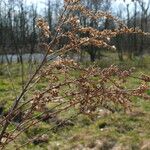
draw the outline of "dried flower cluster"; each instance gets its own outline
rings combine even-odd
[[[46,120],[62,113],[73,109],[78,114],[84,114],[92,116],[98,112],[100,107],[114,108],[120,106],[126,110],[130,110],[132,105],[131,100],[133,96],[141,97],[149,100],[150,98],[146,93],[149,88],[150,77],[145,75],[137,78],[142,81],[140,86],[132,89],[127,88],[125,84],[132,75],[133,69],[122,71],[118,67],[113,65],[108,68],[102,69],[96,66],[92,66],[85,68],[81,66],[72,60],[63,58],[63,55],[73,50],[79,51],[82,46],[91,45],[114,49],[115,47],[108,44],[110,39],[118,34],[127,33],[131,33],[146,34],[139,30],[128,29],[128,28],[110,14],[103,12],[94,13],[93,11],[88,9],[81,5],[80,0],[65,0],[64,11],[60,17],[55,35],[53,35],[50,43],[44,43],[42,46],[46,51],[45,57],[29,81],[20,95],[15,101],[14,104],[6,116],[3,116],[0,121],[0,125],[2,129],[0,136],[2,150],[9,143],[15,140],[20,134],[41,122],[41,121]],[[97,29],[90,27],[82,27],[78,17],[75,12],[77,10],[84,14],[87,17],[96,21],[98,18],[105,17],[113,19],[121,27],[113,31],[109,30],[100,31]],[[29,97],[27,101],[22,101],[23,96],[32,88],[37,87],[34,86],[43,82],[47,84],[39,91],[34,92],[33,97]],[[48,25],[42,18],[37,21],[37,25],[43,32],[44,36],[49,37],[50,33]],[[16,125],[12,122],[16,116],[21,115],[22,120]],[[47,62],[46,59],[50,53],[50,58],[54,62]],[[61,44],[61,40],[67,38],[67,42]],[[14,127],[13,131],[7,129],[13,125]],[[34,140],[31,136],[28,143]]]
[[[37,23],[37,27],[41,29],[42,29],[43,33],[46,37],[49,37],[51,33],[49,29],[49,26],[47,22],[46,22],[41,18],[39,19],[38,19]]]

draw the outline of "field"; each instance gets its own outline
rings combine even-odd
[[[45,132],[43,139],[39,139],[39,141],[34,141],[34,143],[28,144],[21,149],[46,150],[44,149],[53,150],[69,150],[71,149],[80,150],[84,149],[87,150],[91,149],[96,150],[110,150],[108,149],[117,150],[146,150],[150,149],[150,101],[146,101],[136,98],[138,99],[132,99],[133,103],[132,111],[127,113],[120,109],[117,110],[113,113],[105,109],[100,109],[99,115],[95,117],[91,118],[84,115],[74,116],[74,118],[70,118],[63,126],[59,126],[55,129],[51,129],[53,125],[57,125],[60,120],[63,120],[64,116],[69,116],[75,112],[70,111],[68,114],[63,114],[59,116],[55,116],[55,121],[51,122],[42,122],[36,127],[32,127],[28,132],[24,132],[17,140],[16,142],[18,146],[20,145],[30,137]],[[15,63],[10,65],[4,64],[0,65],[0,108],[3,113],[7,111],[9,107],[12,103],[15,97],[12,88],[12,82],[13,80],[13,85],[16,89],[15,93],[18,94],[21,89],[22,82],[20,65]],[[107,67],[112,64],[116,64],[123,69],[135,67],[135,71],[134,76],[138,76],[142,73],[150,75],[150,56],[145,56],[141,59],[137,58],[133,61],[118,62],[116,54],[107,53],[108,57],[102,59],[96,62],[101,68]],[[136,86],[140,82],[136,79],[130,78],[127,83],[131,88]],[[15,143],[10,143],[7,148],[10,149],[15,149]],[[41,83],[35,88],[39,90],[45,85],[44,80],[43,83]],[[25,72],[29,72],[32,71],[28,69],[28,64],[24,64]],[[87,62],[82,65],[88,66],[91,62]],[[29,77],[25,76],[25,81]],[[150,91],[147,91],[149,95]]]

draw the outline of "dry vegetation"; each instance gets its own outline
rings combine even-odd
[[[113,112],[118,108],[122,108],[127,112],[132,111],[132,100],[135,96],[146,100],[150,100],[150,97],[147,93],[150,87],[149,88],[150,77],[143,74],[137,77],[133,75],[134,68],[127,70],[120,70],[117,66],[113,65],[107,68],[102,69],[98,66],[94,65],[85,68],[85,67],[69,59],[64,58],[65,55],[71,51],[75,51],[80,52],[80,49],[88,45],[92,45],[100,47],[104,47],[110,49],[115,49],[114,46],[109,45],[109,39],[119,34],[126,34],[130,33],[148,35],[140,30],[127,28],[124,24],[110,14],[103,12],[95,12],[84,7],[79,0],[66,0],[64,6],[64,10],[58,22],[55,35],[51,37],[51,34],[47,23],[42,19],[37,20],[37,25],[41,30],[44,36],[49,37],[52,39],[50,43],[42,43],[41,46],[45,51],[45,57],[32,76],[24,87],[20,95],[17,96],[7,113],[1,117],[0,121],[1,131],[0,135],[1,149],[6,148],[9,143],[16,141],[21,134],[28,133],[30,129],[36,126],[38,127],[41,121],[46,121],[59,115],[64,115],[64,119],[59,122],[50,128],[35,136],[29,136],[25,143],[21,143],[18,149],[31,142],[35,142],[39,137],[43,137],[41,140],[44,139],[44,134],[51,130],[57,129],[57,127],[62,126],[70,120],[70,119],[82,114],[87,116],[92,119],[97,115],[101,107]],[[88,27],[83,27],[79,25],[79,19],[76,14],[77,10],[95,23],[97,19],[105,17],[113,19],[119,27],[115,31],[108,30],[100,31],[94,28]],[[128,78],[136,79],[140,81],[139,86],[131,88],[127,86]],[[60,43],[61,38],[67,38],[68,42],[60,47],[56,46]],[[45,83],[43,87],[35,91],[35,86],[43,82]],[[21,118],[18,122],[18,124],[14,124],[14,118],[21,116]],[[49,63],[45,59],[50,55],[53,61]],[[67,116],[68,112],[75,112],[69,116]],[[57,57],[57,61],[53,59]]]

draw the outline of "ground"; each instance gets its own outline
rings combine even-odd
[[[76,117],[69,120],[65,125],[53,130],[49,130],[52,126],[48,123],[42,122],[36,127],[32,127],[29,131],[24,133],[16,141],[18,145],[25,141],[28,137],[36,135],[37,133],[41,133],[46,132],[39,141],[35,141],[28,145],[23,147],[22,149],[43,150],[47,149],[50,150],[68,150],[72,149],[77,150],[83,149],[87,150],[91,149],[96,150],[110,150],[108,149],[117,150],[150,150],[150,101],[146,101],[137,98],[132,100],[133,102],[133,107],[131,112],[126,113],[122,110],[118,110],[113,113],[109,111],[104,109],[100,109],[99,115],[93,119],[83,115],[80,115]],[[14,92],[12,89],[12,77],[14,82],[14,86],[16,89],[16,93],[19,93],[21,88],[21,83],[22,83],[20,75],[18,72],[20,72],[20,64],[13,64],[9,66],[5,64],[0,66],[0,102],[1,106],[5,106],[3,111],[6,111],[12,103],[14,98]],[[136,69],[134,75],[136,76],[142,73],[150,75],[150,56],[146,56],[140,59],[138,57],[135,61],[130,61],[120,62],[116,60],[116,57],[112,56],[115,54],[108,54],[108,58],[105,58],[96,62],[102,67],[106,67],[112,64],[116,64],[123,68],[123,69],[133,67],[133,65]],[[128,80],[128,85],[132,87],[140,82],[132,78]],[[12,144],[8,145],[7,149],[15,149],[13,142]],[[9,67],[12,73],[10,78],[8,71]],[[23,67],[28,68],[27,63]],[[45,85],[43,84],[39,85],[38,88]],[[88,63],[84,63],[85,66],[90,64]],[[110,60],[110,57],[115,58]],[[150,89],[147,93],[150,94]]]

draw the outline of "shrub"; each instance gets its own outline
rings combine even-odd
[[[126,33],[126,34],[131,33],[146,34],[139,30],[129,29],[121,22],[110,14],[105,12],[95,12],[83,6],[79,0],[65,0],[63,12],[59,19],[56,29],[55,35],[51,35],[47,22],[41,18],[37,20],[37,25],[41,30],[44,36],[52,39],[50,43],[44,43],[40,46],[45,50],[45,56],[43,60],[24,88],[22,92],[14,102],[14,103],[7,115],[1,119],[1,126],[2,130],[0,136],[1,146],[3,148],[9,143],[15,140],[22,132],[26,131],[43,120],[43,117],[52,118],[65,112],[66,113],[72,109],[75,113],[70,117],[59,122],[48,130],[51,130],[63,124],[69,119],[82,114],[90,116],[96,115],[100,107],[104,107],[112,111],[115,106],[118,105],[122,107],[126,110],[131,110],[132,103],[131,102],[132,97],[141,97],[146,99],[150,98],[146,93],[149,88],[147,83],[150,82],[150,77],[145,75],[139,77],[135,77],[132,75],[133,69],[125,70],[120,70],[117,66],[111,65],[110,67],[102,69],[94,65],[85,68],[72,60],[62,57],[71,51],[80,51],[82,46],[93,45],[99,47],[104,47],[110,49],[115,49],[115,47],[108,44],[109,39],[119,34]],[[91,27],[81,27],[77,11],[79,12],[88,18],[96,22],[100,18],[109,18],[114,20],[118,26],[118,28],[114,30],[108,30],[100,31]],[[42,81],[45,78],[47,82],[47,87],[41,87],[40,91],[33,93],[33,97],[27,100],[23,100],[24,95],[36,84]],[[140,86],[129,90],[125,85],[125,82],[128,82],[128,78],[136,78],[142,81]],[[13,118],[21,111],[23,113],[22,121],[17,124],[13,130],[8,132],[8,128],[11,126]],[[59,47],[62,38],[67,38],[67,43],[62,44]],[[35,140],[36,137],[30,139],[26,144]],[[54,104],[50,108],[46,106],[51,103]],[[73,75],[73,72],[79,72],[79,75]],[[52,62],[46,61],[48,56]]]

